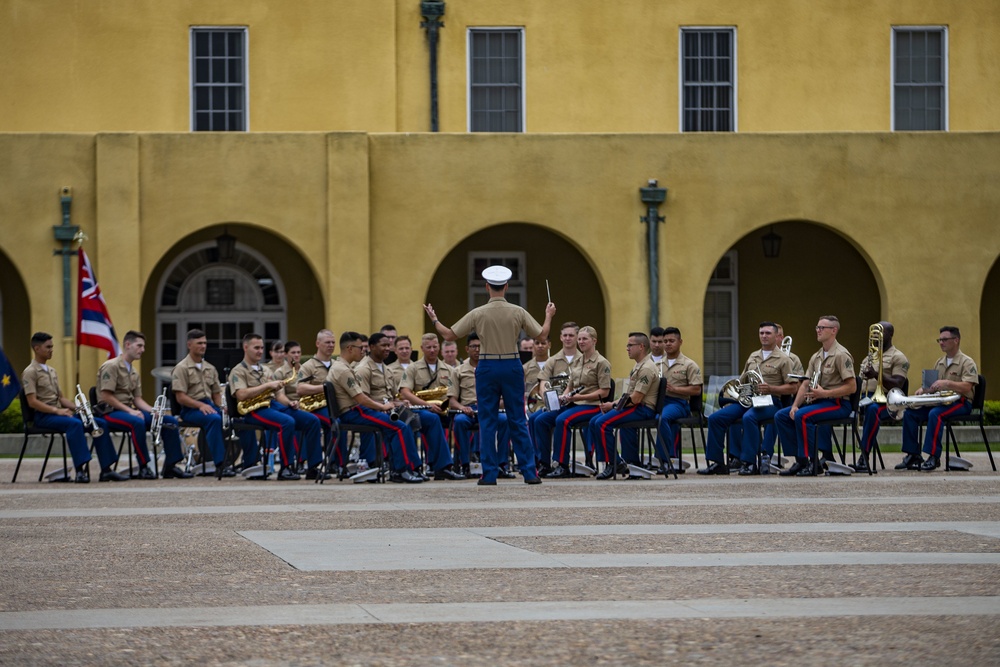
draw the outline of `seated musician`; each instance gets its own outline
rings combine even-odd
[[[771,398],[766,406],[744,406],[735,401],[712,413],[708,419],[708,438],[706,451],[707,467],[696,472],[700,474],[712,474],[727,475],[730,469],[725,460],[722,443],[728,428],[730,435],[730,452],[736,460],[741,462],[739,475],[746,475],[770,472],[770,459],[773,451],[764,451],[758,463],[758,453],[762,447],[759,423],[763,420],[770,420],[782,407],[779,396],[790,394],[797,390],[797,382],[789,377],[792,373],[792,361],[778,348],[777,327],[773,322],[765,321],[760,324],[758,330],[761,349],[754,352],[748,357],[741,377],[745,378],[750,371],[759,372],[763,380],[757,387],[758,395]]]
[[[536,466],[539,476],[544,476],[552,471],[551,463],[551,442],[548,447],[548,455],[543,458],[542,452],[534,438],[533,427],[533,415],[544,410],[544,402],[539,392],[541,372],[548,363],[550,344],[548,338],[540,339],[525,338],[520,342],[522,354],[530,341],[530,349],[532,356],[523,366],[525,378],[526,405],[529,413],[528,424],[529,433],[535,450]]]
[[[580,326],[574,322],[570,321],[562,324],[560,331],[560,339],[562,346],[559,352],[549,357],[539,372],[537,385],[534,391],[539,398],[544,397],[545,392],[554,388],[561,393],[565,390],[572,364],[580,358],[577,346],[577,337]],[[540,408],[529,414],[527,424],[528,432],[535,450],[536,464],[543,475],[551,471],[551,458],[552,444],[551,439],[543,442],[536,442],[534,438],[536,421],[544,411]]]
[[[235,476],[236,472],[226,464],[226,449],[223,437],[223,420],[221,411],[222,389],[216,368],[203,358],[208,346],[205,332],[199,329],[190,329],[186,335],[188,355],[172,369],[171,389],[181,407],[179,416],[187,423],[194,424],[201,429],[215,466],[217,478]],[[244,454],[243,458],[244,464],[256,460],[256,440],[251,432],[239,434]]]
[[[251,333],[243,337],[244,359],[231,370],[229,384],[236,400],[241,403],[256,399],[263,404],[242,417],[246,423],[278,431],[277,442],[281,463],[277,479],[291,481],[301,479],[295,470],[296,452],[296,431],[300,432],[308,464],[307,479],[317,479],[320,475],[329,476],[318,469],[322,459],[321,425],[315,416],[298,409],[298,401],[290,401],[284,394],[285,381],[272,379],[260,363],[264,350],[263,340],[259,334]]]
[[[150,456],[146,441],[146,433],[152,423],[151,406],[141,397],[141,382],[139,374],[132,364],[141,358],[145,348],[145,336],[140,332],[130,330],[124,335],[122,352],[118,357],[106,361],[99,369],[97,379],[99,401],[108,407],[105,416],[107,422],[129,430],[135,447],[140,469],[140,476],[146,478],[153,471],[150,465]],[[180,443],[180,435],[176,418],[170,415],[164,415],[160,435],[164,444],[165,457],[162,472],[162,478],[192,478],[193,474],[177,469],[175,465],[182,461],[184,456]]]
[[[77,414],[75,403],[62,395],[55,369],[46,363],[53,357],[54,345],[50,333],[36,332],[31,338],[33,360],[21,375],[22,387],[28,406],[35,411],[34,426],[64,432],[69,447],[76,473],[75,479],[76,483],[90,483],[89,464],[91,454],[87,444],[84,425],[81,416]],[[103,434],[93,438],[101,467],[100,481],[124,481],[129,478],[112,470],[118,457],[107,430],[107,423],[95,415],[93,426],[102,430]]]
[[[366,336],[352,331],[346,331],[340,337],[341,355],[332,363],[327,379],[335,388],[340,421],[345,424],[371,425],[380,429],[390,452],[390,482],[420,483],[424,481],[423,476],[417,473],[420,462],[411,428],[402,421],[391,421],[390,414],[394,404],[373,400],[364,390],[364,386],[353,364],[360,370],[365,359],[363,341],[370,341]],[[378,354],[384,359],[384,354],[388,352],[388,342],[383,333],[377,335],[381,336]],[[366,455],[363,451],[362,457],[370,461],[375,461],[375,453]],[[382,376],[386,373],[383,362]]]
[[[630,476],[626,462],[639,465],[638,435],[628,428],[621,433],[622,457],[618,456],[615,440],[615,428],[631,422],[654,419],[660,378],[655,366],[649,357],[650,345],[648,336],[641,331],[628,334],[627,354],[635,363],[623,390],[622,399],[616,404],[604,401],[599,405],[602,413],[590,421],[590,438],[598,459],[607,463],[604,470],[598,475],[598,479],[609,479],[616,474]]]
[[[467,338],[466,351],[468,358],[456,369],[451,373],[448,390],[449,406],[454,415],[452,426],[462,474],[470,477],[470,462],[474,453],[477,461],[480,451],[478,430],[473,431],[473,427],[478,425],[476,386],[475,373],[478,365],[481,346],[478,335],[473,331]],[[499,444],[498,451],[499,471],[498,478],[516,478],[506,465],[509,460],[509,438],[506,413],[501,411],[498,415],[497,440]]]
[[[896,469],[918,469],[928,472],[939,467],[944,433],[943,418],[969,414],[976,387],[979,381],[979,375],[975,361],[960,351],[960,328],[953,326],[940,327],[937,341],[944,355],[934,364],[938,379],[926,389],[922,387],[915,392],[918,396],[943,392],[954,392],[960,396],[957,401],[935,405],[908,408],[904,413],[902,450],[905,455],[903,462],[897,465]],[[926,427],[924,435],[923,453],[927,455],[927,460],[922,460],[918,438],[919,426],[926,421]]]
[[[885,393],[894,388],[902,390],[906,382],[910,364],[906,356],[893,346],[894,328],[891,323],[884,321],[879,323],[882,327],[882,350],[881,354],[882,372],[882,386]],[[861,473],[869,470],[868,457],[876,443],[881,420],[888,416],[886,404],[873,401],[862,408],[864,419],[862,435],[862,455],[852,467]],[[861,396],[870,398],[874,395],[878,382],[879,370],[868,356],[861,364],[861,375],[864,379]]]
[[[308,400],[322,400],[324,395],[324,385],[333,361],[332,356],[335,350],[336,342],[333,332],[328,329],[321,329],[316,336],[316,353],[299,367],[294,394],[300,401],[307,396],[316,397]],[[311,413],[319,419],[323,430],[324,452],[330,452],[333,435],[337,430],[330,416],[330,406],[314,409]],[[339,435],[333,451],[333,463],[337,468],[338,477],[343,478],[347,476],[348,450],[348,438],[344,435]],[[362,450],[367,454],[374,455],[374,438],[369,433],[362,437]],[[286,395],[291,395],[286,387]],[[289,351],[286,356],[293,353]]]
[[[263,364],[268,373],[272,374],[276,371],[283,365],[286,354],[286,342],[279,340],[274,340],[269,348],[270,356],[270,360]]]
[[[428,451],[428,460],[436,480],[464,479],[464,476],[454,471],[452,455],[445,436],[442,419],[447,417],[447,410],[441,407],[447,399],[446,394],[443,400],[429,401],[418,396],[416,392],[440,389],[446,393],[450,381],[451,369],[439,359],[439,339],[436,333],[426,333],[421,338],[421,359],[409,365],[402,375],[398,395],[417,412]],[[440,445],[436,444],[439,438],[437,431],[440,431]]]
[[[660,376],[667,379],[665,398],[660,416],[655,448],[662,467],[657,471],[666,474],[666,463],[668,458],[680,458],[680,442],[681,430],[676,421],[691,415],[689,399],[701,394],[703,385],[701,371],[695,362],[681,353],[682,340],[680,330],[675,327],[664,328],[663,340],[664,355],[660,363]],[[676,472],[683,472],[683,468],[679,468]]]
[[[397,338],[391,346],[391,352],[395,354],[395,359],[391,361],[387,361],[388,366],[396,381],[397,386],[400,385],[402,376],[405,371],[412,363],[412,342],[408,335],[397,336]]]
[[[580,355],[579,362],[571,365],[569,384],[560,397],[561,409],[544,412],[535,421],[535,443],[553,442],[556,467],[545,476],[551,478],[567,478],[573,476],[569,462],[570,450],[570,428],[575,425],[586,424],[601,413],[600,403],[609,396],[612,381],[610,362],[597,351],[597,332],[592,326],[584,326],[578,332],[576,341]]]
[[[787,455],[795,451],[796,462],[786,470],[781,472],[780,476],[814,476],[820,471],[812,465],[810,458],[819,447],[827,458],[832,458],[832,453],[817,436],[817,426],[824,422],[847,417],[851,411],[850,397],[857,388],[853,358],[848,350],[837,342],[840,325],[839,319],[835,316],[821,316],[816,327],[817,339],[822,346],[810,359],[806,374],[812,381],[801,382],[791,407],[778,410],[774,419],[783,452]]]
[[[441,356],[442,360],[447,366],[453,370],[458,368],[460,361],[458,358],[458,347],[456,341],[446,341],[441,344]]]

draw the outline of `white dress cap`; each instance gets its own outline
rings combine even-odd
[[[482,273],[482,277],[491,285],[496,286],[502,286],[506,284],[512,276],[512,271],[506,267],[498,265],[487,267]]]

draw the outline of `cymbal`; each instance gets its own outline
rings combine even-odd
[[[174,366],[159,366],[151,370],[150,373],[154,378],[164,382],[171,382],[171,374]]]

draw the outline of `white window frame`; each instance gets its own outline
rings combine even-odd
[[[678,131],[684,133],[684,94],[685,84],[684,61],[684,33],[690,31],[730,31],[732,35],[732,73],[733,77],[732,94],[732,129],[727,132],[738,133],[738,52],[738,31],[735,25],[710,26],[706,25],[680,26],[678,34]],[[695,131],[687,131],[687,133],[695,133]]]
[[[949,103],[949,36],[948,27],[943,25],[893,25],[890,43],[890,79],[891,83],[889,92],[890,100],[890,123],[891,131],[923,131],[921,130],[897,130],[895,123],[896,61],[896,40],[898,32],[915,32],[940,31],[942,35],[942,84],[943,88],[942,111],[943,117],[941,130],[926,130],[930,131],[949,131],[950,114]]]
[[[518,295],[520,305],[524,306],[527,302],[527,278],[526,253],[522,251],[470,251],[467,258],[468,266],[468,301],[467,305],[470,310],[476,306],[477,297],[485,297],[487,293],[485,280],[475,270],[476,260],[482,258],[501,260],[509,259],[517,262],[520,270],[520,281],[512,281],[508,283],[508,295]]]
[[[195,132],[195,33],[204,30],[223,30],[230,31],[241,30],[243,34],[243,96],[244,132],[250,132],[250,110],[249,106],[250,90],[249,55],[250,51],[249,44],[249,27],[245,25],[197,25],[189,28],[189,127],[191,132]]]
[[[722,375],[734,375],[739,373],[741,369],[739,351],[739,305],[738,301],[739,287],[738,252],[730,249],[720,260],[729,258],[732,275],[732,282],[725,284],[713,284],[711,278],[706,293],[711,292],[717,293],[726,292],[731,294],[731,329],[728,337],[731,341],[732,357],[732,372]],[[712,341],[726,340],[727,337],[712,337]],[[703,340],[708,341],[709,337],[705,335]]]
[[[521,84],[520,88],[521,128],[520,133],[527,133],[527,126],[526,91],[527,87],[526,72],[526,43],[524,26],[472,26],[467,28],[466,49],[466,60],[467,74],[466,78],[467,116],[466,131],[472,133],[472,36],[475,31],[496,31],[500,30],[515,31],[520,32],[520,74]],[[487,134],[489,132],[476,132]]]

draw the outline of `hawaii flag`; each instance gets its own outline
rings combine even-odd
[[[89,261],[81,247],[78,252],[79,256],[79,282],[78,307],[77,346],[85,345],[107,350],[109,359],[120,354],[120,349],[107,307]]]

